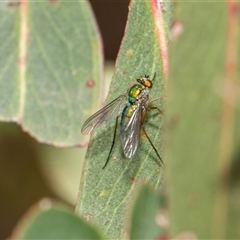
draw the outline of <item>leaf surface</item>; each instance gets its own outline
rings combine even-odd
[[[85,162],[76,212],[84,215],[89,213],[92,217],[92,221],[100,227],[106,235],[112,239],[126,238],[127,231],[122,227],[126,216],[126,208],[131,200],[136,187],[142,181],[150,182],[154,187],[159,189],[162,177],[162,169],[160,166],[160,162],[144,134],[141,134],[140,144],[136,154],[132,159],[128,159],[124,158],[120,144],[119,125],[117,131],[116,142],[111,155],[109,163],[105,169],[102,169],[107,159],[113,138],[114,126],[115,120],[112,123],[102,127],[93,134],[88,150]],[[167,60],[165,53],[167,49],[166,30],[170,24],[171,11],[162,12],[160,5],[157,5],[157,1],[139,1],[133,0],[130,5],[130,10],[124,38],[122,43],[116,64],[116,69],[106,103],[110,102],[117,97],[127,91],[132,84],[136,83],[136,79],[140,76],[149,75],[151,80],[156,73],[152,88],[149,94],[151,99],[162,97],[160,100],[154,102],[153,105],[163,109],[164,87],[164,82],[166,71],[165,64]],[[144,125],[150,137],[163,159],[162,124],[163,116],[158,114],[158,111],[152,111],[147,113],[147,117]],[[165,7],[170,8],[168,1]]]

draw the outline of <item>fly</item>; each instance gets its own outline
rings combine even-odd
[[[137,83],[130,87],[130,89],[108,104],[87,119],[83,125],[81,130],[82,134],[88,134],[98,128],[114,119],[116,119],[112,144],[109,153],[108,157],[103,167],[103,169],[106,167],[108,162],[115,143],[116,136],[119,118],[120,118],[120,135],[123,152],[125,157],[129,159],[133,157],[135,154],[139,145],[140,137],[141,130],[142,130],[163,165],[163,162],[157,150],[148,135],[144,127],[142,126],[144,122],[147,110],[156,110],[162,115],[162,111],[157,107],[149,106],[149,103],[159,99],[149,101],[149,97],[148,90],[152,88],[153,83],[152,82],[156,74],[151,81],[148,76],[146,76],[137,78]]]

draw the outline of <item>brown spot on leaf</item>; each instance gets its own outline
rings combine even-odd
[[[170,239],[166,234],[162,234],[154,238],[154,240],[169,240]]]
[[[86,82],[86,86],[90,88],[94,87],[95,85],[95,81],[92,79],[88,79]]]
[[[47,0],[51,3],[56,3],[60,0]]]
[[[169,130],[171,130],[175,129],[178,125],[180,121],[180,114],[175,114],[171,116],[168,122],[168,126]]]
[[[125,76],[126,74],[125,70],[124,72],[123,70],[121,73],[122,76]]]
[[[136,178],[134,177],[130,177],[131,182],[133,183],[134,182]]]
[[[230,6],[230,14],[231,14],[235,16],[237,15],[239,10],[239,6],[237,2],[232,2]]]
[[[18,63],[19,65],[23,65],[26,64],[26,58],[27,57],[23,56],[19,58],[18,59]]]
[[[7,6],[12,8],[13,7],[19,7],[21,3],[19,2],[9,2],[7,5]]]
[[[106,221],[104,225],[107,226],[108,225],[110,221]]]

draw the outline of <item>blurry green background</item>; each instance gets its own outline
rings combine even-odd
[[[26,211],[30,206],[43,197],[52,197],[68,204],[74,208],[77,198],[82,166],[86,148],[61,149],[46,145],[40,144],[27,134],[23,132],[20,127],[13,123],[0,123],[0,216],[0,240],[8,237],[19,219]],[[95,1],[91,0],[91,4],[102,36],[106,65],[106,87],[105,94],[107,94],[107,90],[113,71],[114,64],[123,35],[127,17],[129,0],[119,1],[115,2],[103,1]]]
[[[225,73],[224,64],[226,32],[226,23],[227,3],[212,3],[211,6],[204,3],[196,6],[187,8],[190,4],[185,2],[185,7],[179,2],[174,2],[174,8],[175,16],[182,14],[180,19],[174,19],[171,36],[172,42],[170,51],[171,67],[170,77],[169,88],[172,92],[168,93],[172,102],[165,116],[170,116],[166,127],[171,135],[168,141],[168,147],[174,155],[168,155],[168,169],[171,182],[168,186],[167,190],[172,197],[169,204],[172,235],[189,228],[189,226],[202,236],[210,236],[210,222],[214,223],[216,232],[221,228],[216,220],[226,220],[230,232],[229,236],[235,236],[238,231],[239,192],[238,177],[233,181],[235,185],[223,190],[229,201],[223,204],[225,209],[221,207],[214,219],[210,209],[223,199],[213,192],[220,186],[216,180],[220,176],[225,188],[225,176],[217,175],[218,157],[215,157],[218,147],[222,98],[221,88]],[[86,148],[61,149],[41,144],[22,131],[20,127],[12,123],[0,123],[0,235],[0,239],[7,238],[18,221],[30,206],[43,197],[51,197],[69,205],[74,209],[77,198],[83,163]],[[105,83],[105,96],[114,70],[114,64],[124,32],[128,11],[129,0],[119,1],[106,1],[92,0],[91,2],[102,37],[106,63]],[[224,218],[221,213],[229,208],[229,216]],[[238,176],[239,169],[232,164],[235,173],[234,176]],[[239,139],[237,123],[234,138]],[[239,160],[239,151],[236,151],[235,163]],[[181,34],[181,42],[176,40]],[[236,123],[240,120],[237,114]],[[239,113],[238,107],[235,113]]]

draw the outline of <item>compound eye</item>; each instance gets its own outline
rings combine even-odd
[[[149,88],[153,87],[152,86],[152,82],[149,80],[145,80],[144,83],[145,86]]]
[[[152,86],[152,81],[147,78],[147,76],[143,77],[141,77],[137,78],[137,82],[141,83],[142,85],[148,88],[151,88]]]

